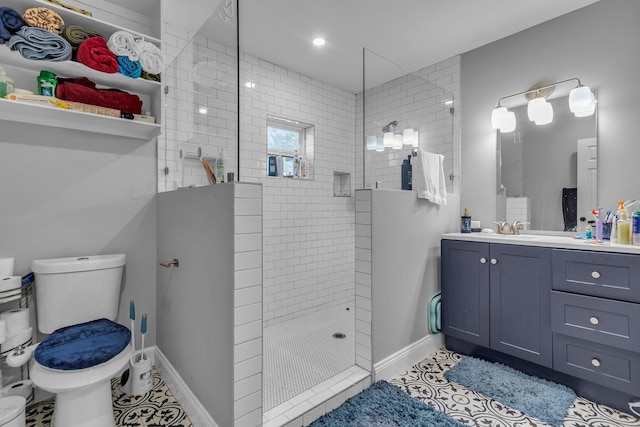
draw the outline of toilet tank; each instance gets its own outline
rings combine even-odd
[[[60,328],[102,318],[113,320],[117,318],[122,273],[126,258],[124,254],[89,256],[39,260],[33,261],[32,268],[35,278],[36,300],[36,306],[39,331],[47,335]]]

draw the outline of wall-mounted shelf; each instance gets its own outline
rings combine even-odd
[[[0,99],[0,120],[42,126],[49,126],[58,128],[91,132],[144,140],[149,141],[161,133],[161,125],[112,117],[95,114],[50,107],[10,100]]]
[[[351,174],[346,172],[334,171],[334,178],[333,193],[334,197],[351,197]]]
[[[11,66],[23,69],[33,70],[34,76],[34,86],[36,81],[35,76],[39,75],[40,70],[47,70],[52,72],[61,77],[86,77],[99,85],[149,96],[154,96],[160,91],[162,83],[141,78],[131,78],[119,73],[111,74],[98,71],[90,68],[81,63],[73,61],[62,61],[30,60],[23,57],[20,53],[12,51],[4,44],[0,48],[0,64]]]

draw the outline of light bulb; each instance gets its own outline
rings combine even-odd
[[[415,148],[419,148],[419,131],[414,131],[412,146]]]
[[[377,141],[377,137],[374,135],[370,135],[366,137],[366,149],[369,150],[374,150],[376,149]]]
[[[401,149],[403,145],[403,139],[401,134],[395,134],[393,140],[393,144],[392,148],[395,149]]]
[[[580,86],[572,90],[569,95],[569,103],[570,111],[577,117],[584,117],[592,115],[595,111],[595,99],[594,95],[588,86]]]
[[[504,124],[504,121],[508,111],[506,107],[497,107],[492,110],[491,117],[491,122],[493,129],[498,129],[502,127],[501,125]]]
[[[500,128],[500,132],[503,133],[513,132],[515,130],[516,126],[516,122],[515,113],[510,111],[509,111],[502,120],[502,125]]]
[[[394,134],[391,132],[385,132],[383,136],[383,146],[386,148],[390,148],[393,146]]]
[[[402,137],[402,141],[404,145],[413,145],[414,131],[412,128],[408,128],[403,130]]]
[[[553,119],[553,108],[550,103],[545,101],[535,121],[535,125],[545,125],[551,123]]]

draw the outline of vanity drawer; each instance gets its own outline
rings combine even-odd
[[[634,395],[640,394],[640,354],[614,348],[558,334],[554,334],[553,341],[554,357],[553,366],[555,370],[599,384],[607,387]]]
[[[640,352],[640,304],[631,303],[601,298],[555,291],[551,291],[551,315],[552,331],[558,333],[631,351]]]
[[[553,289],[632,302],[640,302],[640,255],[570,250],[554,249],[552,257],[553,271]]]

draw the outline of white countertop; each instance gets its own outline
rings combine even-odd
[[[636,254],[640,254],[640,246],[636,246],[611,243],[607,241],[598,243],[592,240],[588,241],[574,238],[569,234],[543,234],[525,233],[518,235],[505,235],[494,233],[487,233],[475,232],[473,233],[450,233],[441,235],[442,239],[469,241],[533,246],[559,248],[611,252]]]

